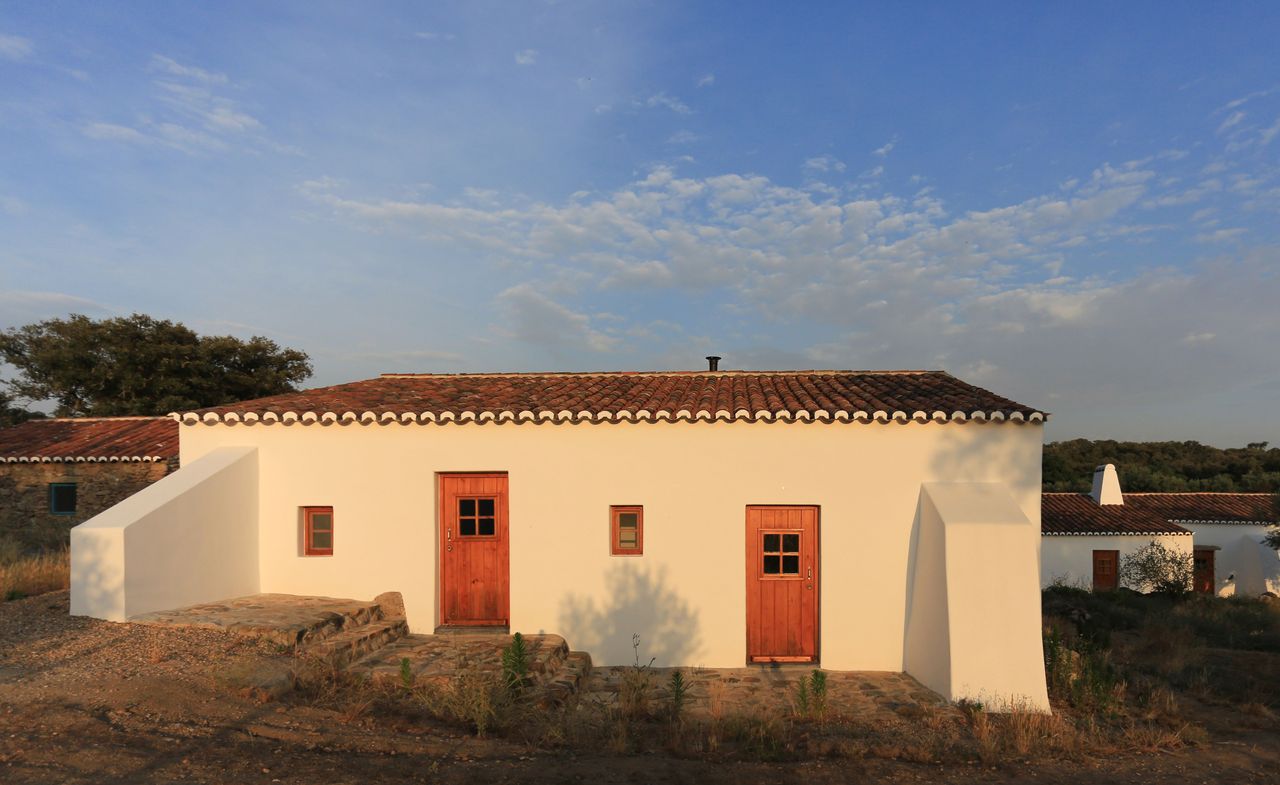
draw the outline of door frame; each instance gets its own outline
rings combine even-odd
[[[754,661],[750,649],[750,628],[751,624],[750,599],[744,595],[744,660],[748,666],[766,666],[770,664],[809,664],[818,665],[821,661],[821,506],[817,504],[749,504],[744,506],[744,559],[745,565],[744,584],[752,581],[758,566],[753,558],[750,543],[750,511],[757,509],[811,509],[814,513],[813,561],[814,623],[813,643],[814,651],[813,657],[795,656],[772,657]]]
[[[1217,594],[1216,575],[1216,553],[1219,548],[1212,546],[1193,546],[1193,592],[1206,594],[1213,596]],[[1195,561],[1200,558],[1203,553],[1207,558],[1208,564],[1207,571],[1209,580],[1207,591],[1201,592],[1199,585],[1200,571],[1195,568]]]
[[[511,571],[510,566],[510,474],[505,471],[437,471],[435,475],[437,550],[436,585],[438,622],[436,628],[457,629],[461,628],[486,629],[499,629],[510,628]],[[504,591],[501,601],[501,610],[507,621],[501,623],[489,622],[450,621],[446,619],[446,562],[445,557],[447,545],[445,521],[446,517],[444,484],[449,478],[500,479],[506,480],[504,495],[505,500],[500,517],[504,525],[505,537],[501,539],[502,568],[505,572]]]

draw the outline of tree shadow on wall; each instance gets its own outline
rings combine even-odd
[[[666,570],[619,564],[612,567],[605,578],[604,600],[572,594],[563,599],[559,622],[560,630],[572,648],[589,652],[598,665],[621,665],[634,663],[633,635],[640,635],[639,656],[643,665],[654,657],[656,666],[690,665],[701,652],[701,642],[697,612],[667,584]]]

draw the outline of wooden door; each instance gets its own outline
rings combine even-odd
[[[1193,549],[1194,566],[1193,589],[1198,593],[1216,594],[1215,564],[1215,553],[1213,549],[1203,548],[1197,548]]]
[[[746,577],[747,581],[747,654],[749,662],[816,662],[818,658],[819,563],[818,508],[811,506],[748,506],[747,511]]]
[[[447,626],[504,626],[509,624],[508,482],[506,474],[440,474],[441,623]]]
[[[1118,550],[1093,550],[1093,590],[1098,591],[1108,591],[1118,588]]]

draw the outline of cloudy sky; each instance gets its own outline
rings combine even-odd
[[[1048,437],[1195,439],[1225,446],[1280,438],[1280,5],[1272,3],[924,4],[805,4],[721,2],[329,3],[11,3],[0,5],[0,328],[78,312],[97,317],[141,312],[181,321],[205,333],[260,334],[311,353],[320,385],[396,371],[695,369],[713,352],[730,368],[939,368],[1054,413]]]

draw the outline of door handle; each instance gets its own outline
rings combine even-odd
[[[447,552],[452,552],[452,531],[451,526],[446,528]]]

